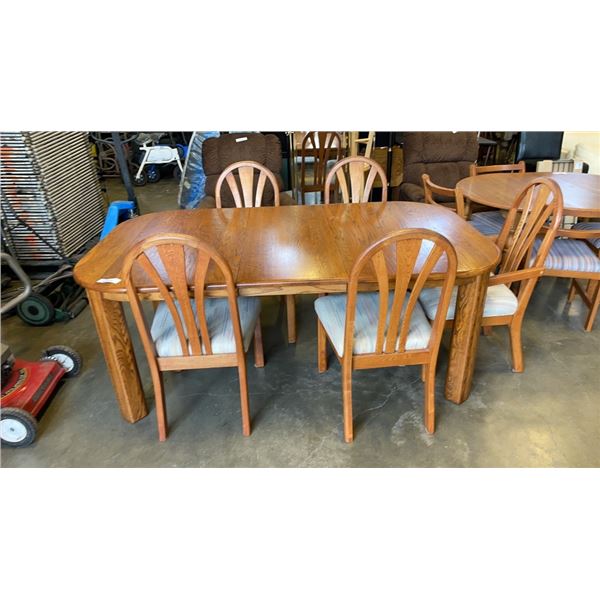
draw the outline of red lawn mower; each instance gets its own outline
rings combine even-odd
[[[8,346],[1,344],[1,392],[0,415],[0,438],[2,446],[15,447],[29,446],[35,439],[37,432],[37,416],[50,399],[54,390],[63,377],[74,377],[81,371],[82,359],[76,351],[66,346],[53,346],[46,349],[43,353],[40,361],[30,362],[14,357]],[[18,263],[12,256],[1,252],[1,260],[8,264],[25,286],[24,291],[1,307],[0,314],[4,314],[16,306],[31,293],[31,282]]]

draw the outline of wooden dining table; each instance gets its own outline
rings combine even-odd
[[[563,212],[564,216],[586,217],[595,218],[600,217],[600,175],[576,173],[530,173],[495,173],[468,177],[458,182],[457,187],[466,199],[495,208],[508,210],[512,205],[519,192],[536,177],[546,177],[555,181],[561,188],[564,203]]]
[[[366,247],[392,231],[408,228],[427,228],[444,235],[455,247],[458,259],[457,285],[459,289],[450,347],[445,389],[446,398],[456,403],[462,403],[470,394],[486,290],[490,273],[499,260],[500,253],[494,242],[479,233],[465,221],[445,208],[414,202],[375,203],[218,209],[177,210],[147,214],[122,223],[85,255],[74,268],[75,280],[86,289],[98,334],[121,413],[125,420],[134,423],[148,413],[130,335],[123,309],[127,299],[122,269],[125,256],[137,242],[154,234],[181,233],[197,236],[211,244],[229,262],[240,296],[257,296],[345,292],[352,265]],[[134,280],[139,294],[147,300],[161,300],[160,296],[150,282]],[[222,281],[208,279],[207,294],[222,294]],[[433,272],[429,285],[435,285],[436,273],[446,268],[440,263]]]

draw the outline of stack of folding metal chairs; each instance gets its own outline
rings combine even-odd
[[[0,136],[0,185],[3,243],[12,255],[24,264],[38,264],[59,263],[77,253],[102,230],[105,213],[104,203],[86,132],[2,132]]]

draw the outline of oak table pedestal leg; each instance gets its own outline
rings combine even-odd
[[[133,423],[145,417],[148,413],[142,388],[136,361],[126,322],[124,317],[122,303],[114,301],[105,300],[100,292],[88,290],[87,293],[92,313],[117,400],[123,417],[128,423]]]
[[[464,402],[470,394],[476,358],[483,313],[483,309],[489,277],[489,273],[478,277],[469,283],[458,286],[458,291],[446,382],[445,394],[447,399],[457,404]]]
[[[295,296],[291,295],[285,296],[286,306],[287,321],[288,335],[288,343],[296,343],[296,319],[295,300]]]

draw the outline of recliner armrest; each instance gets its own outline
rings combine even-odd
[[[423,188],[421,186],[411,183],[406,182],[400,185],[400,192],[401,200],[408,200],[412,201],[423,202],[425,197]]]

